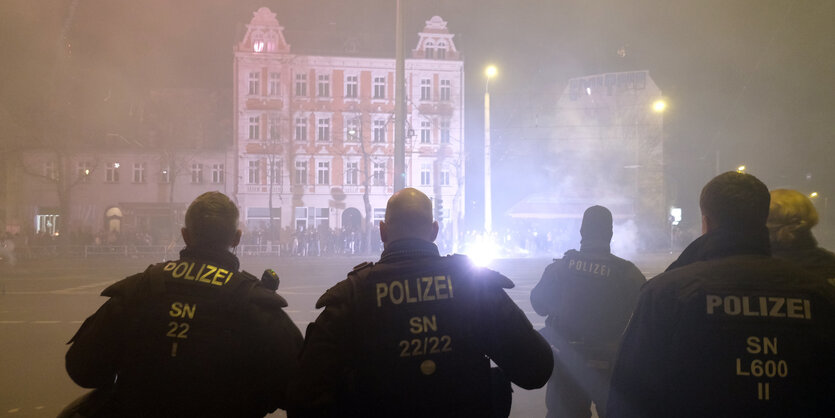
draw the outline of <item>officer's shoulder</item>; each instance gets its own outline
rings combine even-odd
[[[122,297],[135,294],[139,290],[143,288],[143,286],[147,285],[147,274],[153,270],[158,265],[150,265],[145,271],[132,275],[120,280],[104,289],[101,293],[102,296],[111,297]]]
[[[287,307],[288,303],[285,299],[274,291],[262,285],[260,280],[252,274],[243,270],[236,274],[244,283],[241,285],[248,289],[248,297],[251,302],[258,306],[270,309],[275,309]]]
[[[515,285],[510,279],[498,272],[484,267],[476,266],[466,255],[456,254],[451,254],[442,258],[449,262],[454,263],[457,268],[464,271],[466,275],[474,279],[476,282],[493,287],[509,289],[514,287]]]
[[[317,309],[327,306],[330,306],[340,304],[349,301],[352,295],[354,284],[350,281],[353,279],[349,278],[341,281],[327,290],[317,301],[315,307]]]

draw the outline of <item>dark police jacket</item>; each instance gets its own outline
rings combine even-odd
[[[314,416],[410,417],[492,417],[489,358],[493,360],[511,381],[524,388],[539,388],[547,382],[553,362],[549,347],[503,290],[514,286],[509,279],[493,271],[472,266],[464,256],[440,257],[436,246],[427,241],[408,239],[390,243],[377,264],[361,264],[344,280],[326,292],[316,304],[326,308],[307,331],[299,383],[294,394],[302,407],[299,415]]]
[[[825,277],[835,283],[835,254],[825,249],[818,246],[817,242],[810,232],[807,232],[806,236],[799,238],[790,248],[776,247],[772,242],[772,253],[775,258],[783,259],[794,263],[806,270]]]
[[[835,286],[788,263],[770,257],[767,231],[714,230],[694,241],[668,271],[649,281],[642,290],[637,308],[623,339],[614,370],[607,412],[607,417],[750,417],[829,416],[835,408],[835,331]]]
[[[238,260],[233,254],[185,248],[181,253],[181,259],[151,266],[144,272],[127,278],[105,289],[101,295],[111,297],[97,312],[86,320],[71,341],[72,345],[66,356],[66,368],[71,378],[81,386],[110,392],[110,401],[101,414],[105,416],[174,416],[261,417],[279,407],[286,408],[286,386],[297,371],[302,339],[301,333],[282,309],[287,304],[281,297],[261,286],[255,277],[238,270]]]
[[[581,343],[597,351],[609,348],[612,354],[636,303],[641,286],[647,281],[635,264],[610,254],[608,243],[588,244],[584,243],[579,251],[571,250],[546,268],[540,281],[531,292],[532,307],[539,315],[547,316],[546,324],[562,338],[570,342]]]

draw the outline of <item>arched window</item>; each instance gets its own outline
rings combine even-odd
[[[445,55],[447,47],[445,43],[441,41],[438,45],[437,52],[437,58],[440,59],[445,59]]]
[[[425,58],[428,59],[434,59],[434,53],[435,49],[434,48],[434,44],[431,42],[426,42],[424,49],[425,51]]]

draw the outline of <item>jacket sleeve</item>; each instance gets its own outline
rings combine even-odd
[[[325,306],[324,310],[318,317],[315,322],[308,325],[303,348],[300,357],[300,372],[295,382],[290,385],[289,395],[291,406],[289,417],[317,417],[330,416],[330,410],[336,402],[342,373],[349,362],[344,348],[346,343],[351,311],[349,304],[351,297],[349,280],[345,280],[327,291],[319,300],[316,307]]]
[[[501,288],[492,287],[485,290],[480,317],[481,321],[480,327],[487,332],[485,344],[487,354],[504,372],[513,383],[525,389],[534,389],[542,387],[548,380],[553,369],[553,358],[550,346],[541,335],[537,332],[522,311]]]
[[[71,345],[65,357],[65,365],[70,378],[77,384],[86,388],[96,388],[105,386],[113,383],[115,378],[117,361],[123,349],[123,331],[125,311],[120,298],[111,298],[95,313],[86,319],[70,342]]]
[[[253,369],[261,373],[260,380],[261,384],[254,389],[263,392],[263,396],[257,396],[256,399],[263,399],[268,401],[261,410],[266,414],[274,411],[278,408],[287,410],[291,404],[288,398],[289,385],[299,376],[299,358],[303,344],[303,338],[301,332],[286,313],[282,309],[270,314],[272,320],[263,324],[265,338],[260,342],[260,346],[252,349],[261,351],[261,358],[265,359],[262,367]]]
[[[546,267],[540,280],[531,292],[530,298],[533,309],[539,316],[552,316],[556,310],[555,304],[558,291],[558,286],[556,272],[559,261]]]
[[[673,313],[663,308],[667,303],[658,297],[654,289],[645,287],[641,292],[637,305],[623,337],[613,371],[611,386],[607,407],[607,417],[631,417],[664,416],[653,410],[658,400],[663,398],[663,387],[666,380],[666,363],[665,350],[669,347],[668,334],[665,324]]]

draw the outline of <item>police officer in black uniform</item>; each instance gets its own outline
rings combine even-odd
[[[769,209],[769,193],[765,185],[752,175],[728,171],[712,179],[702,190],[700,200],[704,234],[689,245],[667,271],[649,281],[642,289],[636,309],[624,336],[614,370],[608,405],[608,418],[631,417],[809,417],[831,416],[835,408],[835,288],[825,280],[784,261],[770,257],[769,236],[766,225]]]
[[[554,349],[555,368],[548,385],[546,395],[547,417],[591,417],[591,401],[595,403],[599,416],[603,416],[608,392],[608,381],[618,342],[634,307],[641,287],[647,280],[633,263],[611,254],[610,243],[613,233],[613,221],[611,212],[603,206],[592,206],[585,211],[580,230],[582,239],[579,251],[571,250],[546,268],[540,281],[531,292],[532,307],[540,315],[547,316],[546,325],[542,332]]]
[[[234,203],[220,192],[208,192],[198,197],[188,208],[182,233],[186,248],[181,251],[179,260],[153,265],[143,272],[120,281],[104,290],[102,295],[110,298],[97,312],[86,320],[73,338],[66,359],[66,368],[71,378],[80,386],[98,389],[74,407],[78,416],[161,417],[261,417],[277,408],[286,408],[286,387],[298,370],[298,356],[303,343],[301,333],[282,309],[288,303],[249,274],[239,270],[239,260],[230,250],[239,243],[241,232],[237,227],[239,213]]]
[[[549,346],[502,289],[514,287],[511,281],[497,272],[473,266],[465,256],[441,256],[433,242],[438,234],[438,222],[433,222],[431,201],[417,189],[407,188],[393,195],[388,202],[384,222],[379,223],[384,250],[378,263],[363,263],[320,298],[316,306],[326,308],[307,330],[299,383],[294,393],[300,407],[298,416],[380,417],[482,417],[507,416],[510,408],[510,381],[525,389],[535,389],[545,384],[553,368]],[[491,370],[491,359],[501,368]]]

